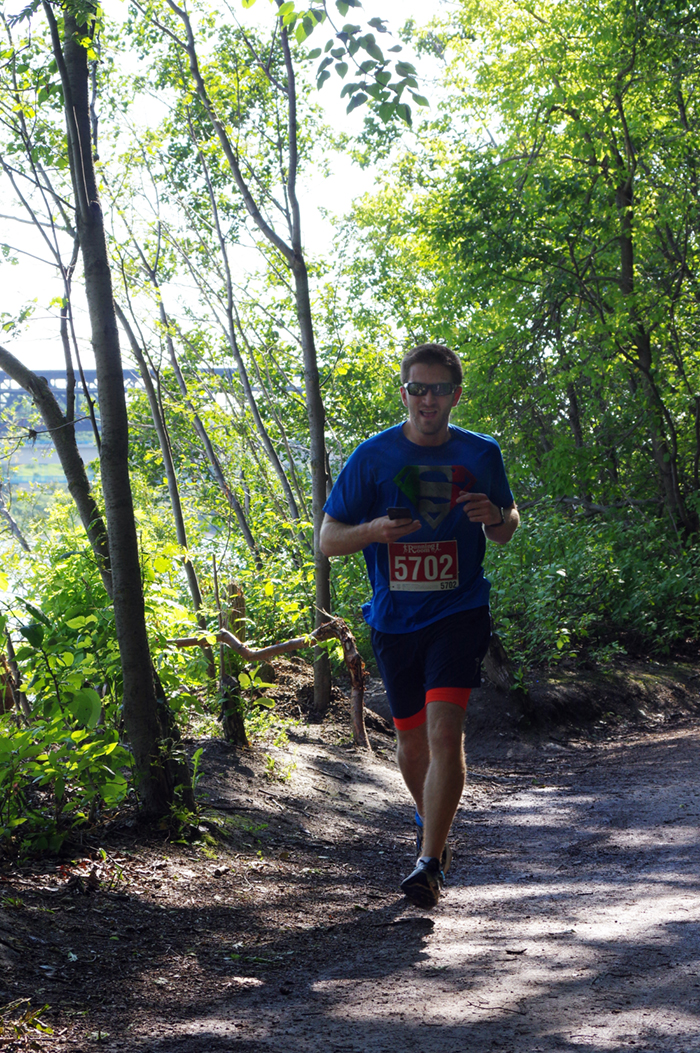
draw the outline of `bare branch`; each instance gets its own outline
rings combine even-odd
[[[354,637],[346,623],[337,617],[323,623],[310,634],[258,649],[249,648],[227,629],[220,629],[218,633],[200,637],[181,638],[169,641],[171,645],[181,648],[210,646],[213,641],[228,646],[249,662],[267,661],[275,656],[315,645],[323,641],[335,638],[340,640],[346,665],[351,679],[351,709],[353,725],[353,742],[359,747],[371,750],[364,721],[364,665],[357,649]]]

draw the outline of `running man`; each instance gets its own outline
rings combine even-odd
[[[433,343],[417,346],[401,362],[401,397],[408,419],[362,443],[349,458],[327,500],[319,544],[327,556],[340,556],[363,550],[373,595],[362,611],[371,628],[372,644],[397,731],[397,759],[404,781],[415,802],[418,852],[417,866],[400,887],[417,907],[436,906],[452,854],[446,841],[463,791],[465,776],[463,727],[470,690],[480,684],[480,669],[490,641],[489,586],[482,569],[486,538],[501,545],[509,542],[520,522],[507,480],[500,449],[494,438],[450,425],[448,418],[461,397],[462,369],[459,358],[448,348]]]

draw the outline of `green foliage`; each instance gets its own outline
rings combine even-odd
[[[664,656],[675,646],[700,636],[700,551],[671,543],[666,522],[631,511],[606,518],[564,513],[551,506],[545,506],[526,516],[524,524],[507,547],[488,546],[487,574],[494,583],[491,598],[495,624],[514,663],[530,666],[598,652],[609,659],[612,642],[637,654]]]
[[[5,718],[6,727],[0,741],[0,846],[21,852],[57,851],[71,827],[95,820],[101,808],[112,809],[123,801],[129,787],[123,769],[131,763],[130,753],[120,745],[117,728],[104,725],[97,729],[86,728],[67,708],[48,717],[33,718],[30,728],[17,729]],[[107,713],[106,720],[114,715]]]
[[[698,196],[695,147],[700,118],[694,86],[697,77],[696,12],[655,3],[542,3],[535,12],[520,4],[463,0],[440,30],[448,63],[446,115],[432,124],[422,152],[397,158],[382,190],[354,211],[362,236],[351,266],[356,289],[372,287],[370,304],[378,314],[391,312],[407,333],[440,338],[460,349],[466,364],[465,385],[471,426],[501,439],[521,498],[574,497],[606,505],[629,499],[661,501],[687,536],[699,528],[690,495],[698,488],[698,437],[700,369],[696,285]]]
[[[8,570],[21,586],[21,595],[8,603],[7,612],[0,620],[13,636],[22,685],[32,712],[27,727],[18,727],[6,715],[4,736],[0,740],[0,844],[17,851],[57,850],[73,826],[95,821],[105,809],[111,810],[123,802],[131,786],[131,755],[121,739],[121,665],[115,636],[113,612],[90,551],[65,494],[56,499],[43,523],[44,536],[36,538],[32,554],[19,565],[8,560]],[[182,604],[182,583],[173,585],[183,558],[180,550],[162,539],[163,521],[141,512],[148,524],[143,571],[152,637],[156,643],[160,676],[184,722],[187,709],[203,705],[189,684],[204,679],[201,656],[172,651],[165,646],[168,638],[193,632],[193,617]]]
[[[29,998],[18,998],[5,1005],[0,1006],[0,1037],[7,1040],[9,1048],[40,1049],[42,1044],[41,1040],[43,1035],[53,1035],[53,1028],[41,1021],[41,1017],[49,1008],[48,1004],[33,1009]]]
[[[393,59],[394,55],[402,51],[402,45],[395,44],[384,51],[377,41],[377,36],[388,33],[385,19],[374,17],[368,20],[365,26],[351,22],[339,23],[326,0],[322,0],[308,9],[299,9],[293,0],[288,0],[278,6],[277,15],[281,24],[299,45],[303,45],[320,26],[330,27],[332,33],[323,46],[313,48],[304,55],[307,61],[320,60],[316,69],[316,83],[318,90],[331,78],[331,69],[344,81],[351,68],[357,80],[346,82],[341,91],[341,98],[348,98],[347,113],[367,103],[384,123],[397,118],[411,125],[411,106],[402,99],[405,91],[420,107],[428,107],[428,101],[414,90],[419,87],[415,68],[406,61]],[[362,9],[360,0],[334,0],[339,18],[346,18],[351,9]],[[256,0],[243,0],[243,7],[251,7]]]
[[[111,809],[123,801],[128,790],[129,751],[119,742],[121,670],[114,636],[113,615],[86,543],[79,535],[39,545],[35,560],[24,568],[24,593],[33,599],[18,598],[2,620],[16,638],[16,656],[22,679],[22,686],[32,710],[28,727],[18,727],[5,715],[5,732],[0,741],[0,843],[21,851],[57,850],[72,826],[95,820],[103,808]]]

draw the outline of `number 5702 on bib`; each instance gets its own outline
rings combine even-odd
[[[453,539],[439,542],[405,542],[389,543],[388,548],[390,591],[442,592],[457,588],[459,580],[457,542]]]

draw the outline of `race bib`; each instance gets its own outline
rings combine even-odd
[[[446,541],[413,543],[409,542],[390,543],[388,547],[390,591],[450,591],[458,587],[458,556],[456,539]]]

